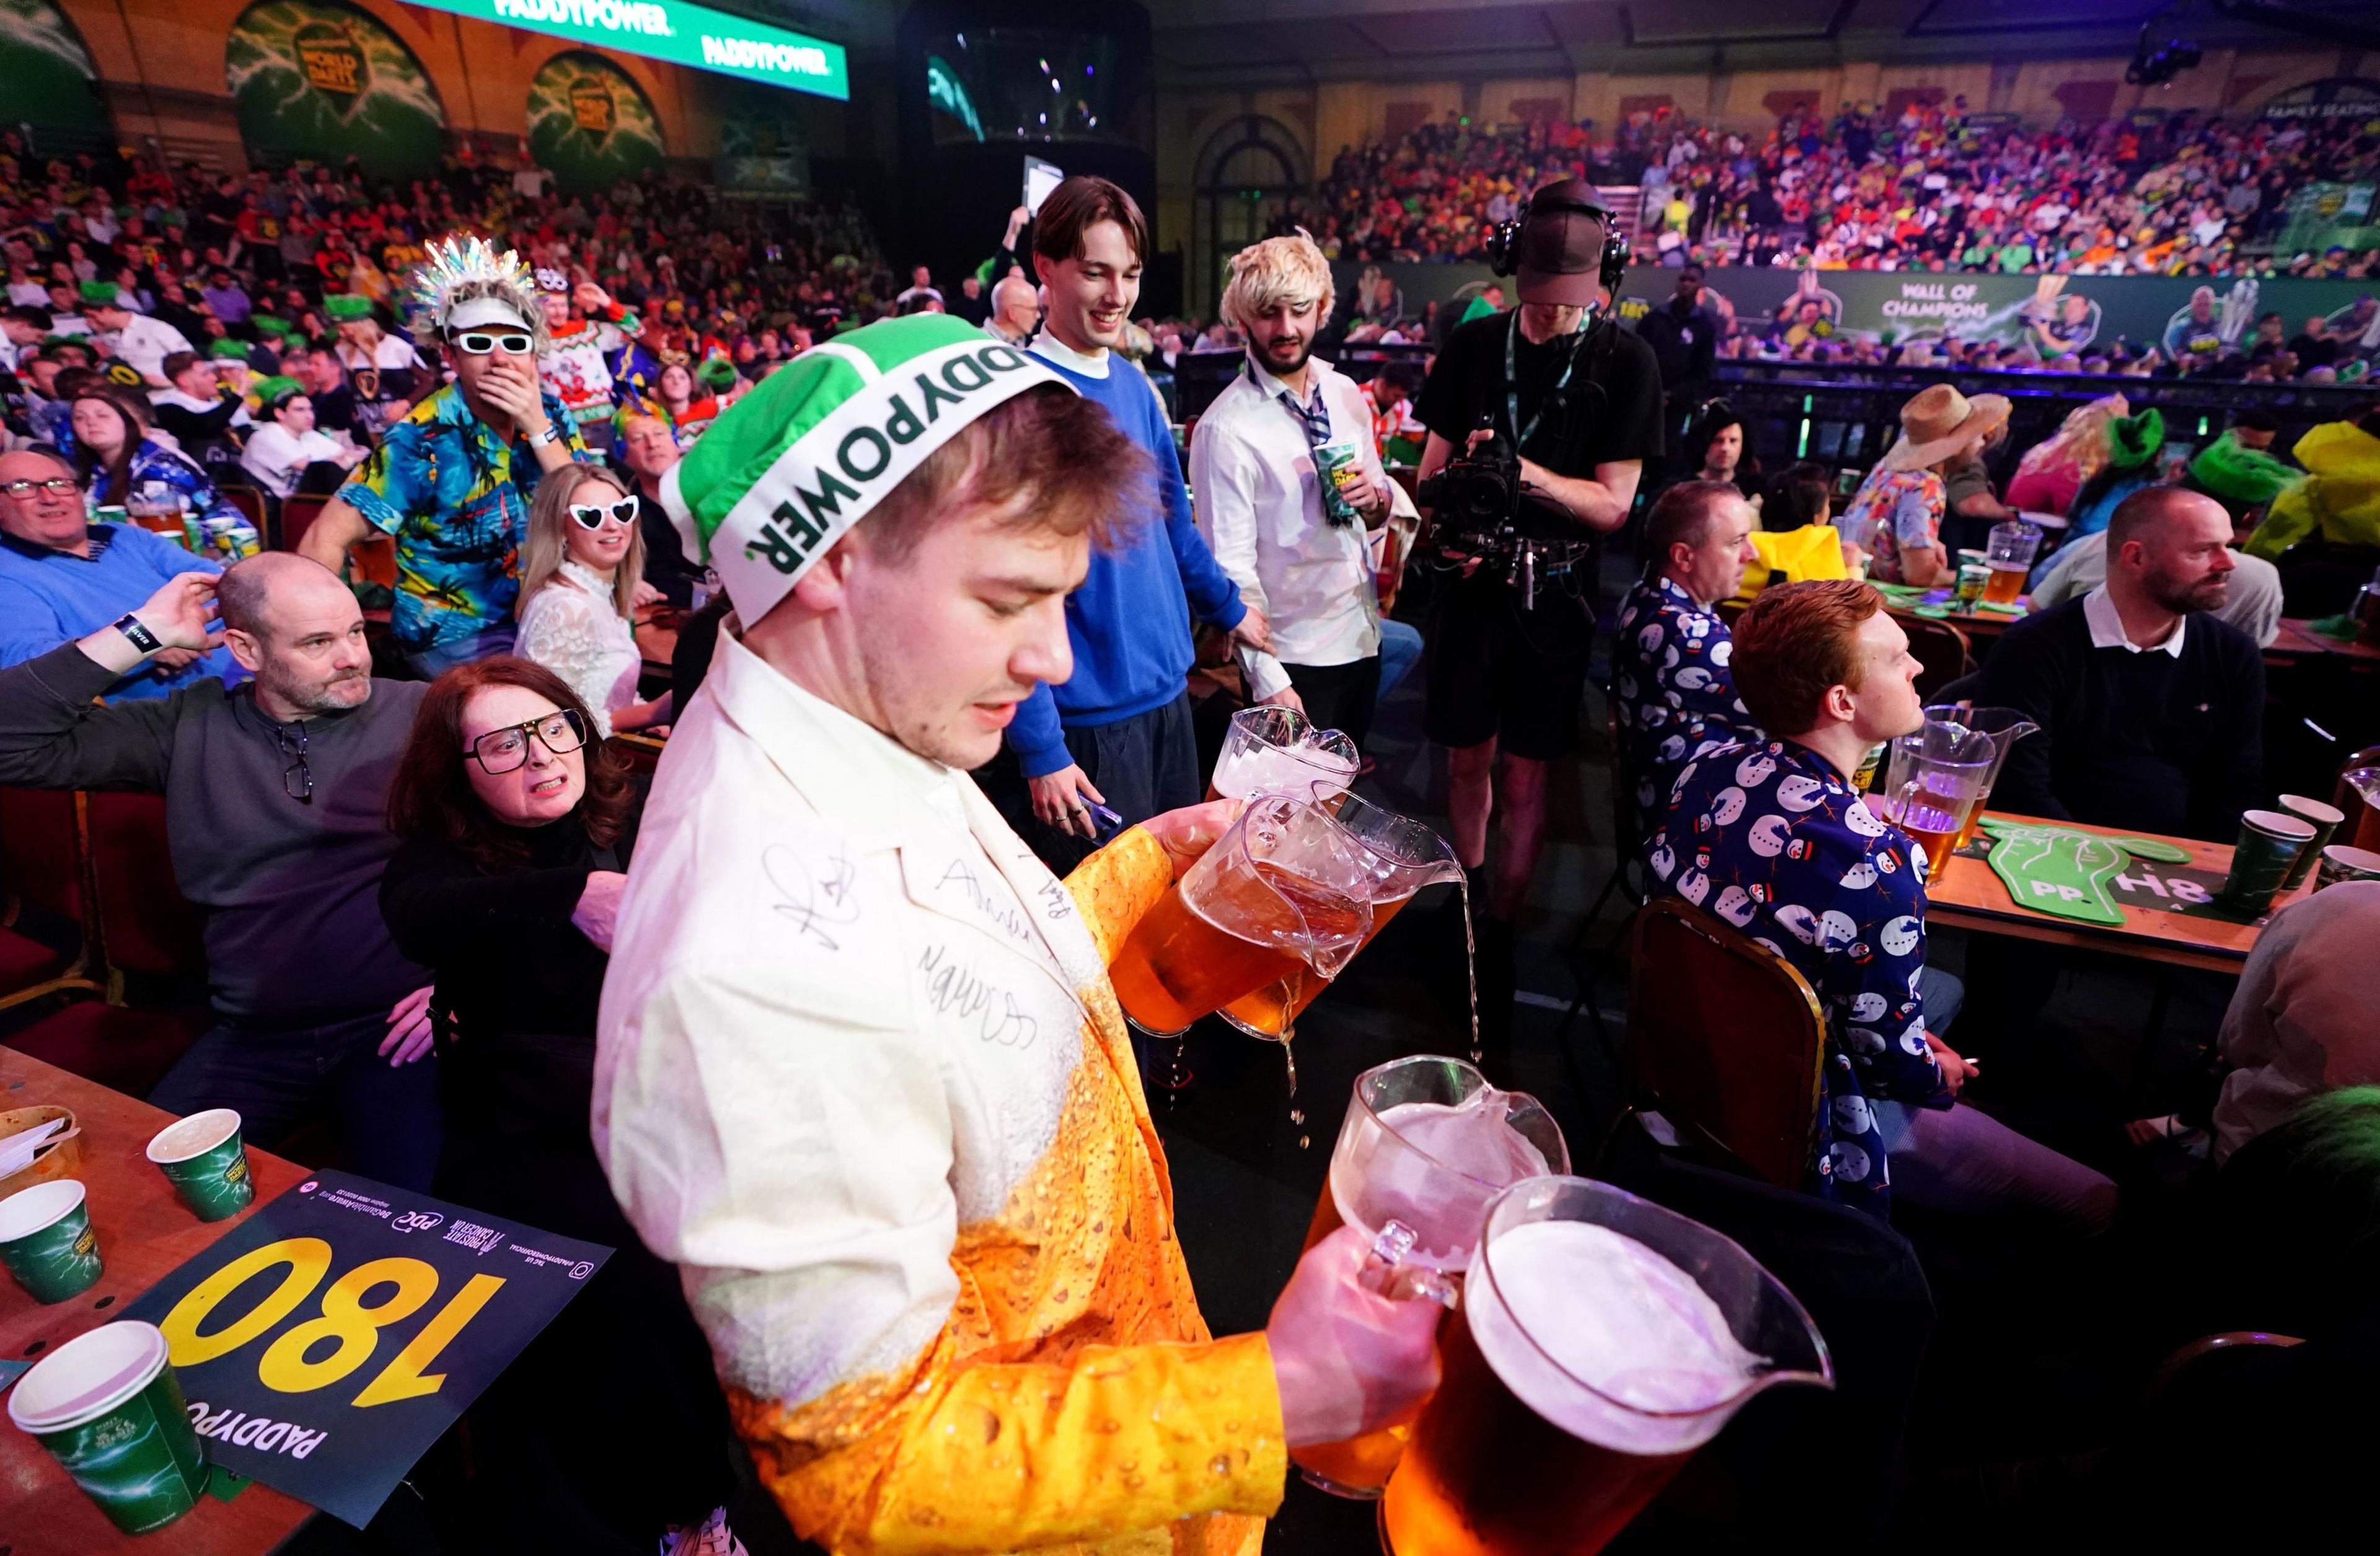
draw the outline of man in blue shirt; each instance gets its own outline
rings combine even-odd
[[[1759,554],[1749,538],[1756,527],[1756,513],[1730,482],[1689,480],[1666,489],[1649,511],[1645,551],[1651,568],[1624,600],[1614,640],[1613,705],[1621,727],[1640,823],[1656,820],[1683,763],[1722,744],[1765,740],[1734,690],[1730,628],[1713,607],[1740,590],[1744,570]]]
[[[1906,636],[1871,585],[1836,579],[1772,586],[1739,618],[1733,638],[1736,687],[1754,718],[1775,736],[1764,744],[1725,745],[1683,767],[1647,859],[1665,891],[1728,922],[1806,977],[1826,1012],[1828,1032],[1809,1186],[1817,1194],[1887,1217],[1893,1188],[1918,1204],[1956,1211],[2024,1212],[2069,1233],[2100,1233],[2112,1221],[2117,1195],[2112,1182],[1953,1100],[1975,1069],[1939,1039],[1961,991],[1956,980],[1925,966],[1925,856],[1899,827],[1880,819],[1850,782],[1869,746],[1919,730],[1925,721]]]
[[[0,456],[0,667],[20,663],[109,626],[141,606],[167,581],[187,572],[219,573],[220,566],[158,535],[130,524],[91,524],[71,468],[53,454],[30,449]],[[212,676],[232,686],[247,678],[226,648],[163,650],[111,685],[105,694],[109,701],[165,697],[183,687]]]
[[[1066,600],[1075,669],[1066,683],[1038,687],[1018,710],[1007,741],[1023,772],[1038,827],[1020,827],[1028,843],[1061,874],[1087,851],[1099,832],[1089,806],[1101,803],[1129,825],[1196,800],[1203,791],[1185,681],[1193,662],[1192,615],[1263,652],[1272,648],[1263,614],[1245,605],[1196,529],[1169,421],[1156,391],[1135,365],[1112,352],[1137,298],[1148,233],[1142,213],[1126,191],[1103,178],[1067,178],[1046,199],[1035,221],[1034,261],[1050,299],[1045,326],[1029,349],[1104,409],[1151,461],[1159,522],[1135,527],[1114,549],[1094,553],[1086,582]]]

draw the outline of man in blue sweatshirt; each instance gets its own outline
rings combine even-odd
[[[1102,833],[1089,806],[1105,805],[1127,826],[1197,800],[1203,790],[1185,681],[1193,662],[1192,617],[1228,631],[1241,643],[1269,652],[1269,634],[1262,613],[1245,605],[1196,530],[1166,413],[1153,387],[1135,364],[1112,353],[1138,295],[1148,229],[1128,193],[1104,178],[1068,177],[1047,198],[1036,218],[1034,262],[1049,296],[1048,318],[1030,349],[1102,407],[1151,460],[1160,521],[1130,527],[1122,544],[1093,555],[1087,578],[1066,601],[1074,669],[1063,684],[1039,687],[1019,708],[1006,739],[1026,781],[1037,826],[1019,829],[1053,870],[1071,868]],[[1130,500],[1146,500],[1134,482]]]

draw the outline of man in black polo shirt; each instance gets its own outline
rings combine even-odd
[[[2261,726],[2265,684],[2260,650],[2246,634],[2208,614],[2224,604],[2233,560],[2230,520],[2218,502],[2176,486],[2143,489],[2117,506],[2108,530],[2107,582],[2084,596],[2029,617],[2009,629],[1985,662],[1975,703],[2016,708],[2042,726],[2042,735],[2015,743],[1991,800],[1996,810],[2228,842],[2237,832],[2240,811],[2262,798]]]
[[[1426,481],[1455,456],[1496,434],[1520,455],[1521,495],[1510,520],[1529,555],[1472,565],[1444,587],[1435,621],[1425,725],[1430,739],[1450,748],[1450,804],[1456,853],[1484,890],[1475,891],[1482,1029],[1492,1043],[1510,1031],[1513,920],[1526,893],[1543,835],[1546,764],[1575,753],[1593,632],[1597,541],[1626,521],[1645,460],[1661,453],[1661,383],[1651,347],[1611,320],[1601,278],[1609,219],[1584,180],[1561,180],[1534,194],[1515,243],[1521,307],[1455,327],[1423,388],[1415,413],[1429,432],[1419,471]],[[1433,516],[1441,549],[1461,555],[1464,542],[1449,511]],[[1493,877],[1486,877],[1491,807],[1501,818],[1505,845]],[[1500,785],[1490,779],[1501,754]]]

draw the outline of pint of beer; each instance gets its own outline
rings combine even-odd
[[[1552,1118],[1534,1097],[1494,1088],[1472,1064],[1450,1057],[1419,1054],[1378,1066],[1358,1077],[1305,1246],[1310,1248],[1342,1224],[1354,1223],[1374,1240],[1376,1265],[1369,1277],[1392,1295],[1448,1297],[1471,1259],[1488,1205],[1505,1186],[1524,1178],[1568,1172],[1567,1145]],[[1410,1423],[1397,1423],[1349,1441],[1298,1448],[1290,1454],[1312,1485],[1354,1499],[1378,1497],[1403,1450]]]
[[[1423,1410],[1382,1503],[1382,1540],[1394,1556],[1592,1556],[1755,1394],[1779,1381],[1833,1386],[1826,1343],[1794,1298],[1740,1247],[1707,1228],[1597,1182],[1546,1176],[1515,1184],[1494,1201],[1464,1285],[1463,1313],[1441,1331],[1442,1383]]]
[[[1243,709],[1233,715],[1206,798],[1250,798],[1258,794],[1281,794],[1319,802],[1342,793],[1354,778],[1360,760],[1354,745],[1342,732],[1315,727],[1300,711],[1284,706],[1262,704]]]
[[[1127,1020],[1147,1035],[1172,1038],[1225,1003],[1305,967],[1334,976],[1371,930],[1370,881],[1361,852],[1326,810],[1303,800],[1270,794],[1251,801],[1231,830],[1143,916],[1110,966],[1111,980]]]

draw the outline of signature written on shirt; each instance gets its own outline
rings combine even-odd
[[[1011,897],[1005,897],[988,889],[977,874],[965,861],[953,859],[945,869],[936,885],[937,893],[956,887],[980,915],[1014,940],[1027,945],[1038,945],[1039,936]]]
[[[858,923],[861,916],[853,889],[856,870],[839,850],[826,859],[823,881],[795,851],[782,844],[765,849],[760,859],[763,870],[781,895],[772,910],[793,921],[800,932],[828,950],[840,950],[840,942],[829,930]]]
[[[1014,993],[985,979],[972,966],[954,957],[946,945],[933,942],[921,952],[917,969],[924,975],[926,998],[937,1014],[962,1023],[974,1023],[981,1041],[1015,1049],[1030,1047],[1038,1036],[1038,1020],[1024,1012]]]

